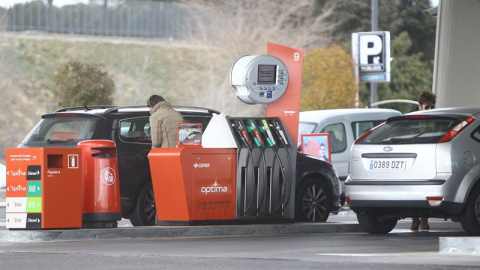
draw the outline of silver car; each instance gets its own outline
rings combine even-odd
[[[473,235],[480,235],[480,107],[461,107],[420,111],[390,118],[384,123],[367,132],[357,139],[351,150],[349,164],[349,175],[346,181],[346,199],[351,209],[355,211],[360,225],[365,231],[375,234],[384,234],[389,232],[395,227],[398,220],[407,217],[433,217],[450,218],[455,221],[459,221],[466,232]]]

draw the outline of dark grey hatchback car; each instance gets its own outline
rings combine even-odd
[[[141,226],[156,225],[156,211],[149,165],[147,156],[151,148],[149,119],[150,113],[146,106],[129,106],[125,107],[96,105],[79,107],[65,108],[43,115],[39,123],[35,126],[18,146],[20,148],[51,147],[75,147],[78,142],[95,139],[105,139],[115,141],[117,148],[117,155],[119,172],[122,214],[123,218],[129,219],[134,226]],[[296,214],[296,220],[316,222],[326,221],[330,213],[339,209],[339,181],[334,168],[331,164],[298,152],[297,157],[296,182],[296,198],[295,202]],[[202,123],[205,128],[213,115],[221,112],[205,108],[174,106],[184,117],[186,123]]]

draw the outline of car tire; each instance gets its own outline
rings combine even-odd
[[[296,220],[299,221],[320,222],[324,222],[328,219],[331,207],[331,196],[327,187],[323,182],[317,179],[310,178],[306,180],[304,184],[301,185],[299,191],[296,195]]]
[[[477,184],[472,190],[467,201],[464,212],[460,217],[460,221],[461,225],[465,232],[471,235],[480,235],[480,184]]]
[[[156,219],[157,219],[155,203],[155,199],[152,185],[149,180],[140,190],[137,199],[136,203],[130,218],[132,225],[137,226],[151,226],[156,225]]]
[[[372,214],[357,214],[357,219],[359,223],[363,230],[371,234],[386,234],[393,230],[396,225],[398,220],[396,219],[390,219],[384,220],[379,217],[379,216]]]

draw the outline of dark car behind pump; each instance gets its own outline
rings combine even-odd
[[[156,225],[156,211],[149,165],[147,156],[151,148],[151,143],[149,119],[150,111],[146,106],[132,106],[128,107],[112,106],[85,106],[59,109],[55,112],[43,115],[41,120],[28,134],[18,147],[22,148],[47,147],[76,147],[77,143],[86,140],[102,139],[111,140],[116,143],[121,195],[122,216],[130,220],[134,226]],[[339,210],[339,181],[332,164],[298,153],[296,175],[296,201],[290,203],[296,203],[296,219],[304,221],[326,221],[330,212]],[[204,108],[175,106],[174,108],[182,114],[186,123],[202,123],[206,128],[213,115],[221,112]]]

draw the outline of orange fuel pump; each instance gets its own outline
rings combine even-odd
[[[202,148],[197,146],[186,146],[177,148],[156,148],[151,150],[148,156],[150,164],[157,214],[157,224],[162,225],[189,224],[211,221],[221,221],[235,219],[236,206],[235,201],[236,186],[235,175],[236,153],[235,149]]]

